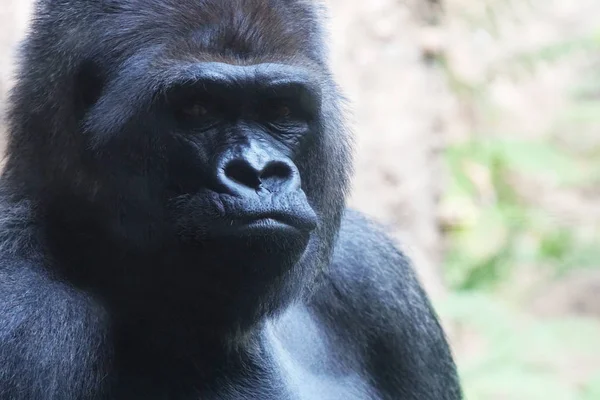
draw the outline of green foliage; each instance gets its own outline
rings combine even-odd
[[[526,136],[511,132],[505,135],[490,135],[485,132],[475,132],[467,142],[450,146],[444,155],[449,175],[449,184],[443,200],[444,207],[459,215],[448,228],[449,246],[445,269],[449,283],[456,289],[489,289],[510,279],[515,265],[523,264],[551,266],[555,272],[563,272],[571,268],[600,266],[600,230],[586,235],[576,226],[566,223],[551,211],[541,207],[536,196],[536,187],[541,184],[564,190],[576,191],[588,188],[592,190],[600,184],[600,138],[597,133],[600,126],[600,72],[593,68],[589,75],[582,76],[580,85],[573,89],[572,96],[563,113],[551,117],[556,121],[553,132],[537,135],[537,140],[519,139]],[[525,66],[532,69],[540,62],[555,62],[570,55],[600,50],[600,29],[590,35],[549,45],[536,51],[514,57],[509,64]],[[480,115],[480,125],[485,126],[487,116],[493,116],[495,111],[486,98],[485,90],[466,91],[472,95],[464,96],[467,83],[457,84],[451,68],[445,65],[449,80],[463,100],[473,102],[473,107]]]
[[[509,61],[510,63],[534,68],[540,62],[554,62],[559,61],[567,57],[581,52],[596,51],[600,46],[600,28],[592,33],[578,37],[565,39],[542,47],[532,52],[528,52],[519,54]]]
[[[455,329],[470,332],[468,341],[461,345],[471,350],[464,350],[458,360],[459,371],[464,388],[466,400],[508,399],[549,400],[597,400],[600,387],[600,372],[580,373],[581,377],[571,380],[558,377],[582,367],[586,359],[593,357],[600,358],[600,347],[597,342],[600,335],[600,323],[592,319],[568,318],[544,320],[531,320],[507,303],[480,292],[453,293],[436,307],[445,318],[453,321]]]
[[[576,157],[565,152],[551,143],[491,138],[480,138],[448,149],[446,159],[450,180],[445,200],[448,207],[461,210],[462,218],[448,232],[451,245],[447,257],[446,272],[452,286],[461,289],[483,288],[493,286],[510,277],[512,267],[518,263],[550,264],[560,271],[568,266],[582,267],[587,261],[591,264],[600,260],[600,250],[596,251],[596,246],[581,239],[576,231],[567,226],[562,226],[550,215],[533,201],[521,195],[515,183],[517,179],[529,179],[533,186],[537,180],[551,181],[555,185],[570,186],[585,183],[588,178]]]
[[[459,340],[455,345],[459,369],[467,400],[507,399],[548,400],[600,400],[600,321],[593,318],[558,317],[545,319],[522,310],[518,300],[508,297],[502,301],[496,288],[506,289],[518,285],[521,275],[516,274],[516,268],[523,265],[556,274],[583,267],[600,267],[600,227],[585,221],[587,209],[575,209],[587,203],[579,201],[589,195],[592,200],[600,195],[600,24],[598,30],[590,32],[580,29],[571,30],[559,40],[531,51],[510,55],[502,55],[485,66],[486,70],[473,83],[452,69],[451,57],[440,56],[439,62],[456,97],[468,112],[473,129],[468,140],[450,145],[445,154],[448,180],[442,203],[446,236],[448,245],[444,269],[448,283],[455,289],[437,308]],[[547,115],[552,127],[548,132],[497,132],[496,122],[506,117],[488,91],[499,80],[525,81],[537,73],[538,66],[543,65],[547,71],[551,63],[577,70],[579,81],[565,96],[565,107],[556,115]],[[485,0],[470,3],[457,13],[473,31],[484,30],[494,40],[501,37],[509,19],[515,22],[524,9],[523,2]],[[546,1],[527,1],[532,13],[545,12]],[[576,201],[558,204],[564,195]]]

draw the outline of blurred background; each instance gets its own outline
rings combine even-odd
[[[447,329],[459,367],[467,399],[600,400],[600,0],[326,0],[330,8],[331,51],[334,70],[352,104],[352,120],[357,135],[356,174],[351,204],[385,224],[415,261],[421,280],[431,295]],[[31,0],[0,0],[0,110],[4,111],[6,90],[11,86],[14,48],[27,26]]]

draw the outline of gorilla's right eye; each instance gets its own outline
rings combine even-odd
[[[184,115],[189,118],[202,118],[208,115],[208,108],[204,105],[201,103],[197,102],[183,107],[181,111],[183,115]]]
[[[175,108],[175,112],[178,120],[184,124],[185,129],[197,130],[199,129],[203,130],[212,127],[217,121],[217,113],[215,107],[202,99],[195,98],[191,98],[178,103]]]

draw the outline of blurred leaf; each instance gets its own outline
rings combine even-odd
[[[576,52],[591,51],[596,51],[600,46],[600,29],[577,38],[571,38],[546,45],[533,51],[524,52],[517,55],[508,62],[511,64],[530,64],[542,61],[549,62],[554,62],[571,55]]]
[[[544,236],[541,241],[539,248],[541,257],[551,259],[563,259],[565,256],[573,246],[573,238],[570,232],[563,230],[557,230]]]
[[[600,370],[588,383],[583,389],[582,400],[595,400],[600,399]]]

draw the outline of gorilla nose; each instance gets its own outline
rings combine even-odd
[[[258,162],[254,162],[244,157],[236,157],[224,161],[220,169],[219,178],[220,183],[232,194],[242,196],[250,191],[254,193],[264,190],[271,193],[282,193],[295,191],[300,188],[300,179],[298,169],[289,161],[285,160],[271,159],[262,163]]]

